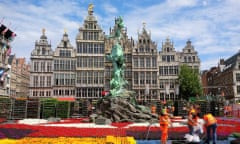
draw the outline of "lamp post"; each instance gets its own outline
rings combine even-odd
[[[145,86],[145,102],[149,100],[147,98],[149,95],[149,85],[147,83]]]
[[[170,95],[169,94],[169,90],[170,86],[169,83],[166,83],[165,88],[164,102],[165,104],[166,101],[166,96]]]
[[[179,92],[179,84],[176,84],[175,87],[175,94],[178,100]],[[175,99],[174,98],[174,100],[175,100]]]

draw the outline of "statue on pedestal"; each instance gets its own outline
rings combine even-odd
[[[107,55],[107,59],[111,61],[112,61],[113,67],[113,76],[111,81],[110,82],[110,89],[111,87],[110,94],[113,96],[117,96],[124,88],[124,87],[127,83],[127,82],[124,78],[124,71],[125,67],[124,58],[124,53],[120,44],[121,34],[121,32],[124,27],[123,21],[122,17],[118,17],[115,21],[116,27],[117,28],[114,34],[115,35],[109,36],[109,38],[113,38],[115,42],[110,55]]]

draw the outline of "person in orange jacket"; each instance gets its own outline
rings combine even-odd
[[[166,109],[163,109],[161,113],[160,119],[159,123],[160,121],[160,128],[162,133],[161,138],[161,144],[167,144],[168,134],[168,129],[169,123],[171,126],[171,122],[168,114]]]
[[[215,117],[209,112],[210,113],[205,114],[203,118],[204,119],[207,132],[207,138],[206,143],[209,144],[209,143],[212,139],[213,142],[213,144],[216,144],[217,138],[216,129],[217,131],[217,121]],[[211,137],[212,134],[212,138]]]
[[[156,106],[154,104],[151,108],[151,112],[152,114],[156,114]]]
[[[188,113],[188,121],[187,125],[188,123],[189,133],[191,135],[193,135],[193,126],[196,124],[193,118],[193,115],[196,115],[196,111],[194,106],[192,105],[189,110]]]

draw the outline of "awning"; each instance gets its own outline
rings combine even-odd
[[[57,97],[57,100],[60,101],[68,101],[72,102],[76,100],[74,97]]]

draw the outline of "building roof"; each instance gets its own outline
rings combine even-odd
[[[226,60],[224,62],[225,66],[224,70],[231,68],[232,70],[234,68],[237,62],[238,55],[239,57],[240,55],[240,51],[238,51],[238,52]]]

